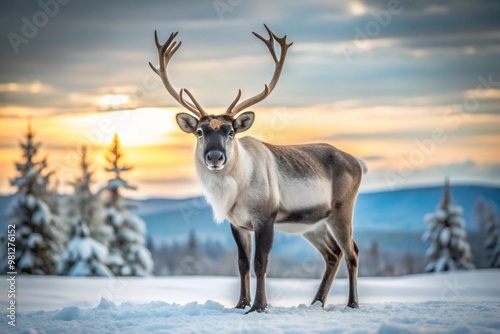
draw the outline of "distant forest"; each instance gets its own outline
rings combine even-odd
[[[136,204],[123,196],[124,191],[132,191],[137,188],[126,181],[125,176],[133,167],[127,163],[118,136],[115,136],[105,155],[106,163],[105,169],[109,176],[106,185],[96,190],[93,168],[85,147],[81,148],[80,172],[72,183],[74,193],[62,196],[58,191],[47,158],[39,158],[40,143],[35,140],[35,134],[29,124],[23,143],[20,141],[21,161],[15,163],[17,175],[9,180],[16,189],[5,215],[5,233],[0,234],[1,272],[16,271],[27,274],[83,276],[211,275],[238,275],[236,248],[208,239],[193,228],[185,242],[155,243],[147,219],[133,213]],[[365,230],[363,243],[358,241],[360,250],[359,276],[396,276],[420,273],[500,267],[500,225],[495,203],[477,197],[473,217],[476,230],[466,229],[463,208],[452,200],[451,186],[447,180],[443,189],[441,202],[437,204],[435,211],[417,219],[424,220],[427,227],[426,233],[403,231],[401,225],[391,227],[394,233],[383,236],[380,232],[367,238]],[[281,248],[279,253],[272,253],[268,276],[282,278],[320,278],[324,270],[323,260],[318,252],[304,254],[286,242],[275,242],[275,248]],[[369,208],[368,212],[386,215],[377,201],[375,208]],[[345,266],[341,264],[338,276],[346,277]],[[405,242],[412,245],[401,250]],[[175,222],[162,220],[161,224]],[[401,212],[406,213],[404,205]]]

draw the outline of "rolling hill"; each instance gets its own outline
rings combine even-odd
[[[442,196],[442,187],[427,187],[360,194],[356,205],[354,223],[355,238],[362,249],[368,247],[372,240],[377,240],[385,250],[402,252],[407,251],[423,252],[427,246],[419,240],[426,227],[422,217],[427,213],[432,212],[439,203]],[[224,247],[234,247],[234,242],[227,222],[217,225],[213,220],[211,208],[201,196],[183,199],[172,199],[154,198],[140,201],[140,207],[136,212],[146,221],[149,234],[157,245],[161,244],[184,243],[187,239],[189,231],[193,230],[202,241],[218,242]],[[487,201],[500,205],[500,188],[472,185],[454,185],[452,189],[452,199],[464,208],[464,217],[467,223],[466,227],[470,232],[476,230],[473,217],[474,207],[478,199],[482,197]],[[291,256],[302,255],[315,252],[312,247],[299,236],[281,233],[276,233],[276,239],[273,249],[273,253]],[[12,196],[2,196],[0,200],[0,216],[4,217],[6,208]]]

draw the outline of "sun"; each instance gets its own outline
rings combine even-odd
[[[79,136],[86,142],[90,141],[93,145],[107,145],[111,142],[115,133],[119,135],[122,145],[127,146],[139,146],[156,145],[164,143],[168,140],[168,134],[172,132],[175,128],[174,113],[164,109],[158,108],[141,108],[130,110],[123,110],[112,112],[104,112],[89,114],[77,115],[63,119],[62,121],[68,128],[67,130]]]
[[[349,8],[352,15],[357,16],[359,16],[364,14],[368,11],[367,10],[366,6],[362,3],[358,1],[351,1],[350,4]]]
[[[97,100],[97,104],[100,110],[115,110],[128,108],[130,105],[130,98],[128,95],[120,94],[106,94],[108,95],[104,95]]]

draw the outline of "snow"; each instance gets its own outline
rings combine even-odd
[[[500,228],[500,222],[498,217],[496,211],[494,204],[489,204],[487,208],[486,215],[486,219],[482,223],[484,230],[486,234],[484,242],[484,248],[486,252],[486,257],[491,267],[498,268],[500,267],[500,234],[499,236]]]
[[[37,233],[33,233],[28,236],[27,246],[31,249],[33,249],[43,244],[43,239],[41,235]]]
[[[126,227],[122,227],[118,232],[119,236],[124,240],[127,242],[132,243],[143,243],[144,241],[144,237],[136,232],[135,230],[130,229]]]
[[[124,220],[123,214],[120,212],[114,207],[110,207],[110,208],[105,209],[105,216],[106,216],[110,217],[110,221],[113,226],[118,227],[122,225]]]
[[[134,230],[141,234],[147,233],[146,232],[146,225],[144,221],[136,215],[132,213],[128,212],[127,218],[127,222],[130,227]]]
[[[31,268],[35,266],[35,260],[30,250],[26,250],[26,251],[21,258],[18,263],[18,267],[22,269],[27,268]]]
[[[134,254],[139,262],[142,263],[147,273],[151,272],[153,270],[154,264],[149,251],[144,247],[140,245],[134,245],[132,254]]]
[[[37,201],[38,206],[37,210],[35,210],[32,216],[32,222],[39,225],[43,224],[47,224],[51,221],[52,217],[50,210],[46,203],[40,200]]]
[[[430,332],[451,333],[498,333],[500,329],[500,269],[449,273],[416,275],[396,278],[359,278],[360,310],[346,309],[348,282],[344,279],[335,280],[325,309],[317,305],[309,306],[320,280],[281,279],[268,279],[267,289],[270,306],[267,314],[253,313],[243,316],[244,310],[233,310],[239,292],[239,277],[214,277],[82,278],[18,276],[17,323],[16,332],[62,333],[71,332],[88,332],[90,327],[93,332],[106,333],[186,333],[375,333],[426,333]],[[5,310],[8,302],[3,297],[0,301],[0,309]],[[8,326],[4,320],[0,326],[0,332]],[[3,292],[7,286],[0,286]]]
[[[113,252],[109,254],[109,255],[106,262],[108,265],[112,265],[121,266],[125,263],[123,257],[119,254],[115,252]]]
[[[29,209],[34,210],[36,206],[38,201],[37,200],[32,194],[27,194],[25,197],[25,204]]]
[[[431,244],[426,253],[427,263],[424,270],[428,272],[453,271],[461,269],[473,269],[472,255],[470,247],[466,239],[465,222],[460,215],[463,214],[463,209],[459,206],[450,201],[449,187],[445,187],[445,195],[442,202],[434,213],[427,214],[424,218],[428,224],[429,229],[422,236],[422,241],[430,241]]]
[[[108,181],[107,185],[101,189],[101,191],[106,190],[112,190],[122,188],[133,190],[134,190],[138,189],[136,187],[129,184],[127,182],[120,178],[116,178]],[[130,169],[130,168],[126,169],[120,169],[120,171],[126,171]],[[113,171],[115,170],[111,170],[107,169],[107,171]]]
[[[97,276],[112,277],[113,275],[112,273],[105,265],[95,262],[91,264],[82,260],[80,260],[73,265],[67,274],[69,276],[92,276],[96,275]]]
[[[111,225],[105,225],[107,230],[111,232],[108,244],[110,251],[110,255],[108,259],[107,264],[114,274],[120,276],[146,276],[150,275],[153,269],[153,262],[150,251],[144,247],[146,228],[145,222],[139,217],[120,208],[110,207],[105,210],[108,217],[106,221],[111,222]],[[108,232],[103,231],[103,234]]]
[[[62,259],[58,264],[58,273],[62,274],[66,274],[70,276],[113,276],[112,272],[106,266],[104,263],[108,256],[108,251],[105,246],[89,236],[90,232],[85,222],[80,220],[76,228],[75,235],[68,244],[66,249],[63,254]]]
[[[66,259],[71,261],[82,260],[87,260],[93,258],[97,259],[99,261],[103,261],[107,258],[108,253],[107,249],[101,244],[93,239],[86,237],[74,237],[70,242],[63,256]]]

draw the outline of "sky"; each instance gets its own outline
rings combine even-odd
[[[78,175],[79,146],[89,146],[97,186],[106,182],[104,153],[115,132],[120,136],[127,161],[135,169],[123,177],[139,187],[130,197],[184,197],[202,193],[195,176],[194,161],[195,137],[182,132],[175,123],[175,114],[182,110],[148,66],[148,62],[159,65],[153,34],[156,29],[161,40],[166,40],[171,32],[179,31],[176,40],[184,42],[169,64],[169,76],[176,89],[188,88],[211,114],[223,113],[240,88],[244,99],[259,93],[271,78],[274,65],[265,45],[250,33],[255,31],[265,36],[264,22],[279,36],[285,35],[293,45],[289,50],[282,74],[276,88],[266,100],[250,108],[258,115],[253,126],[246,134],[276,144],[291,144],[325,142],[365,160],[369,169],[361,187],[362,191],[389,190],[442,183],[447,175],[456,183],[500,184],[500,19],[500,4],[496,1],[410,1],[404,0],[374,1],[251,1],[247,0],[119,1],[44,0],[36,1],[3,1],[0,7],[0,193],[13,193],[9,180],[16,176],[14,162],[22,159],[19,147],[29,117],[41,144],[40,157],[48,156],[49,168],[55,170],[61,192],[71,192],[70,182]]]

